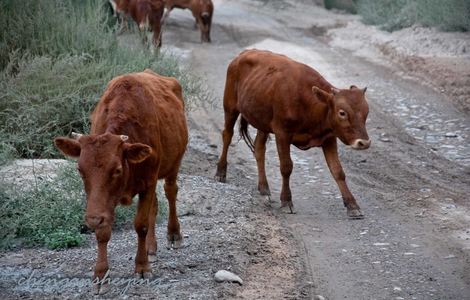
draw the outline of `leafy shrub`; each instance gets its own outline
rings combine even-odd
[[[426,26],[438,27],[447,31],[470,31],[470,1],[466,0],[452,0],[448,1],[432,0],[418,0],[417,18],[420,23]]]
[[[45,246],[52,249],[76,246],[82,244],[85,239],[82,233],[84,226],[83,217],[85,209],[85,196],[81,179],[75,168],[75,164],[69,163],[60,167],[57,176],[35,176],[35,182],[33,186],[14,186],[4,180],[0,180],[0,248],[6,249],[21,246]],[[136,210],[136,205],[127,206],[117,206],[115,220],[115,227],[119,228],[133,223]],[[167,205],[160,186],[157,190],[159,202],[159,211],[157,219],[160,224],[167,216]]]
[[[106,22],[107,17],[103,9],[103,1],[81,0],[24,0],[20,1],[14,0],[5,0],[0,2],[0,29],[0,53],[7,54],[17,50],[21,53],[28,52],[34,56],[48,55],[54,57],[65,54],[70,55],[79,55],[87,53],[96,59],[107,56],[108,50],[116,47],[117,41],[111,33]],[[0,70],[8,64],[8,55],[2,56],[0,62]]]
[[[324,0],[324,4],[325,8],[330,9],[334,8],[337,9],[343,10],[353,14],[356,13],[356,9],[353,0]]]
[[[370,24],[379,25],[384,29],[390,31],[397,30],[417,24],[432,27],[436,27],[446,31],[470,31],[470,1],[466,0],[450,0],[446,1],[436,0],[357,0],[353,1],[349,0],[325,0],[325,7],[344,9],[351,12],[355,10],[362,16],[365,23]],[[351,4],[355,8],[350,8]]]
[[[81,243],[84,239],[80,232],[83,216],[83,190],[80,177],[76,175],[71,166],[63,169],[56,178],[37,177],[33,187],[15,186],[6,182],[1,182],[0,199],[0,233],[1,247],[5,248],[20,245],[46,245],[53,248],[63,247]]]

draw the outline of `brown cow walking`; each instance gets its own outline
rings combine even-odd
[[[155,47],[161,47],[162,43],[162,37],[161,22],[164,11],[164,0],[111,0],[113,8],[115,9],[116,13],[121,18],[122,26],[127,26],[127,15],[131,16],[136,23],[138,27],[144,43],[147,44],[147,38],[146,31],[150,28],[153,33],[152,42]]]
[[[181,87],[176,79],[158,75],[150,70],[126,75],[117,77],[110,82],[93,113],[91,119],[91,133],[87,135],[79,135],[74,139],[59,137],[55,139],[55,144],[65,155],[78,158],[78,169],[82,177],[87,198],[85,219],[88,226],[95,231],[98,244],[98,256],[94,274],[94,278],[102,279],[108,270],[107,244],[110,240],[115,208],[118,204],[131,205],[133,196],[140,195],[134,223],[138,238],[138,244],[135,262],[135,273],[144,278],[150,271],[149,258],[155,258],[157,247],[155,235],[155,226],[158,204],[155,191],[158,179],[165,179],[164,189],[169,203],[169,214],[167,238],[169,245],[177,248],[181,245],[182,237],[176,210],[177,186],[176,180],[182,158],[188,142],[188,135]],[[99,285],[97,292],[103,292],[104,288]]]
[[[165,0],[165,7],[167,10],[164,16],[163,20],[166,20],[170,13],[173,8],[190,9],[196,21],[196,25],[199,27],[201,34],[201,43],[206,42],[211,42],[210,33],[212,21],[213,12],[214,8],[213,4],[211,0]]]
[[[224,98],[225,125],[223,132],[223,148],[217,168],[216,178],[223,183],[226,179],[227,153],[233,134],[233,128],[238,117],[241,113],[240,130],[244,138],[254,151],[258,169],[258,189],[262,195],[271,195],[265,172],[265,144],[270,133],[274,133],[280,162],[280,170],[282,175],[281,206],[293,207],[289,180],[293,166],[290,154],[290,144],[302,150],[306,150],[312,147],[322,147],[327,164],[341,192],[349,218],[363,218],[361,210],[346,184],[345,176],[337,154],[337,138],[354,149],[367,149],[371,144],[366,129],[365,124],[368,113],[368,105],[365,99],[365,90],[353,86],[349,89],[336,89],[317,72],[308,66],[292,60],[285,56],[266,51],[246,50],[234,59],[228,67]],[[247,131],[248,124],[254,126],[258,131],[253,145]]]

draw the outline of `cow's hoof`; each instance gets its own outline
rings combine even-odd
[[[347,210],[347,214],[350,219],[363,219],[364,217],[360,209],[356,208],[357,209],[349,209]]]
[[[264,196],[271,196],[270,190],[269,187],[258,187],[258,189],[261,195]]]
[[[226,176],[216,174],[214,178],[217,181],[222,183],[226,183]]]
[[[134,278],[138,280],[143,279],[151,279],[152,277],[152,272],[150,271],[144,271],[140,272],[136,272],[134,275]]]
[[[151,254],[149,252],[148,257],[148,261],[151,262],[155,262],[157,261],[157,257],[155,253]]]
[[[172,249],[170,248],[176,249],[181,248],[183,240],[183,239],[182,235],[178,233],[179,234],[168,234],[167,237],[167,249]]]
[[[280,210],[287,213],[294,214],[296,213],[293,206],[293,202],[291,201],[281,201],[281,205]]]
[[[101,295],[105,294],[110,290],[110,286],[108,282],[101,284],[100,283],[96,284],[93,285],[93,293],[96,295]]]

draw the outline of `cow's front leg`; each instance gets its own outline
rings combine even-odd
[[[149,212],[149,221],[148,230],[146,238],[146,247],[148,258],[149,261],[152,262],[156,261],[157,244],[155,228],[157,215],[158,213],[158,200],[155,196],[154,200],[151,205]]]
[[[108,272],[109,268],[107,256],[107,245],[110,239],[111,235],[111,226],[104,226],[106,227],[96,229],[95,233],[98,245],[98,255],[94,273],[94,277],[93,281],[94,285],[94,294],[102,294],[106,293],[109,289],[109,278],[106,277],[106,273]]]
[[[139,199],[136,216],[134,222],[135,230],[137,234],[138,240],[137,251],[135,259],[135,271],[136,277],[141,278],[145,278],[150,277],[151,271],[148,259],[146,244],[146,240],[147,234],[149,230],[149,216],[151,212],[153,203],[155,200],[155,185],[151,185],[147,190],[147,191],[139,194]]]
[[[285,133],[276,134],[276,142],[280,163],[280,169],[282,177],[281,202],[281,207],[289,207],[291,213],[293,213],[293,208],[292,197],[289,182],[293,167],[293,163],[291,159],[290,152],[290,147],[292,136]]]
[[[168,200],[169,208],[169,216],[168,221],[167,234],[168,248],[180,248],[182,244],[183,238],[180,232],[180,226],[177,214],[176,206],[177,194],[178,188],[176,180],[176,175],[174,175],[165,179],[164,189],[166,196]]]
[[[327,140],[323,143],[322,148],[326,161],[330,171],[338,186],[342,195],[343,200],[344,204],[347,209],[347,213],[350,218],[355,219],[361,219],[364,217],[354,197],[350,191],[346,183],[346,177],[338,157],[337,146],[337,141],[335,137],[334,137]]]

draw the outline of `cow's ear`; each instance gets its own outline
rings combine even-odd
[[[365,94],[367,90],[367,88],[366,86],[363,90],[364,95]]]
[[[321,101],[325,103],[329,103],[332,101],[333,97],[333,95],[315,86],[313,86],[312,89],[313,94]]]
[[[67,156],[76,158],[80,156],[81,148],[80,144],[77,140],[63,137],[59,137],[54,139],[54,143],[57,148],[65,155]]]
[[[152,150],[150,146],[144,144],[138,143],[134,143],[132,144],[128,143],[124,143],[124,153],[127,160],[131,163],[132,163],[136,164],[141,162],[148,158],[152,152]]]

